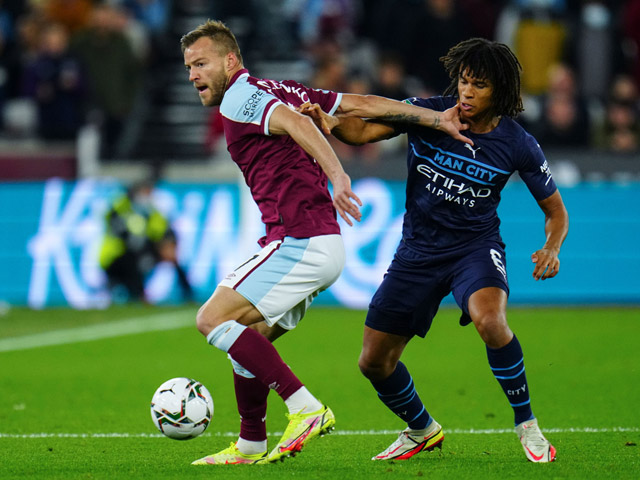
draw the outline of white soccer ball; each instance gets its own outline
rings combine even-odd
[[[151,402],[151,415],[154,425],[166,436],[173,439],[182,440],[194,438],[203,433],[211,421],[214,411],[214,403],[211,395],[205,386],[196,380],[184,377],[177,377],[169,380],[160,385],[153,396]]]

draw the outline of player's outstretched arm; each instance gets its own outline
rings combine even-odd
[[[310,155],[317,161],[333,185],[334,206],[339,214],[349,226],[353,225],[349,215],[358,222],[361,218],[361,213],[359,207],[363,203],[351,189],[351,180],[344,170],[338,158],[326,139],[316,127],[311,118],[296,112],[284,105],[279,105],[274,110],[269,121],[269,130],[271,134],[288,135]]]
[[[354,117],[342,115],[330,115],[323,111],[321,107],[317,104],[312,104],[307,102],[300,106],[297,111],[312,118],[317,127],[324,133],[328,135],[331,134],[341,141],[350,145],[362,145],[394,137],[398,134],[392,124],[374,121],[366,121],[358,117]]]
[[[545,215],[545,227],[546,241],[543,247],[532,254],[532,261],[535,265],[533,272],[533,276],[535,280],[545,279],[555,277],[559,271],[560,266],[559,255],[560,249],[565,239],[568,232],[568,214],[560,194],[557,190],[552,195],[538,203]]]
[[[473,141],[460,132],[468,129],[469,125],[461,123],[458,104],[442,112],[379,96],[369,95],[343,94],[337,113],[357,117],[381,120],[387,122],[398,122],[419,125],[439,130],[462,142],[473,145]]]

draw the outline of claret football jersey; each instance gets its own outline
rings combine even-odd
[[[331,196],[328,190],[328,179],[317,162],[308,154],[288,135],[272,135],[269,129],[269,121],[274,109],[281,105],[294,108],[306,102],[317,103],[326,113],[333,114],[341,102],[341,93],[312,89],[290,80],[279,82],[250,76],[248,70],[243,69],[232,78],[220,106],[228,149],[233,160],[240,168],[262,215],[262,220],[266,227],[266,235],[258,242],[263,246],[272,241],[288,236],[303,238],[340,232]]]
[[[474,241],[486,239],[502,241],[499,230],[500,222],[497,211],[503,189],[512,174],[517,171],[535,199],[539,201],[548,197],[557,190],[543,153],[536,140],[511,118],[503,117],[495,129],[485,134],[463,133],[474,141],[473,146],[461,142],[444,133],[428,128],[408,128],[408,153],[407,157],[408,175],[406,190],[406,210],[403,226],[403,241],[410,248],[427,253],[463,251],[467,248],[473,248]],[[428,99],[412,98],[405,101],[415,105],[442,111],[455,105],[456,97],[434,97]]]

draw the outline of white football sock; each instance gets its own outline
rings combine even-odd
[[[259,441],[251,441],[239,438],[236,444],[236,446],[240,452],[248,455],[257,454],[263,453],[267,451],[267,440]]]
[[[303,411],[307,413],[313,412],[320,409],[323,405],[308,391],[306,387],[303,386],[285,400],[285,402],[290,414],[299,413]]]

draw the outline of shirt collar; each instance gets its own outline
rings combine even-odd
[[[245,75],[248,76],[249,74],[248,69],[244,68],[236,72],[230,80],[227,87],[227,91],[241,76]]]

